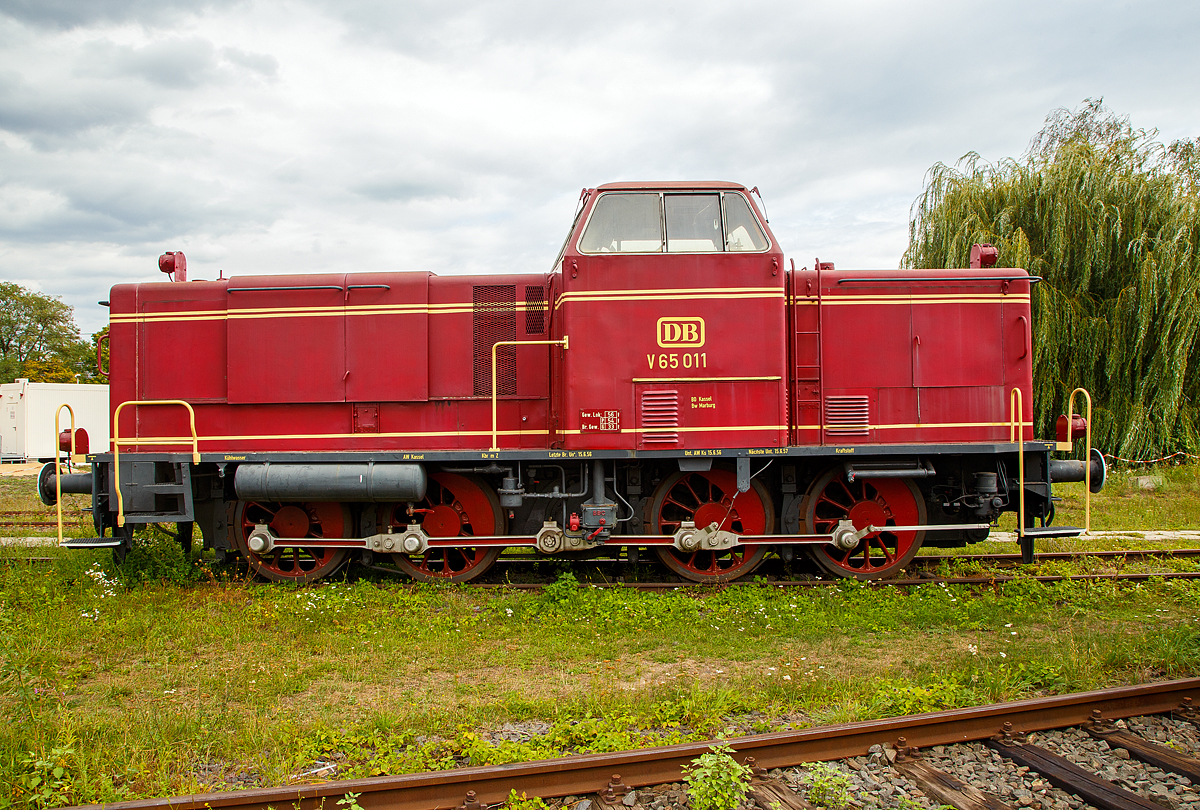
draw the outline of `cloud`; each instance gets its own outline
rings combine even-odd
[[[48,148],[58,140],[97,127],[114,127],[127,125],[144,119],[152,106],[149,99],[125,92],[118,88],[99,86],[93,81],[65,82],[35,82],[10,69],[0,70],[0,129],[41,139]]]
[[[142,46],[125,45],[103,40],[88,42],[75,66],[76,75],[83,77],[97,77],[113,79],[132,78],[172,90],[190,90],[212,81],[217,73],[216,51],[211,42],[198,37],[178,38],[172,37],[152,41]]]
[[[79,27],[133,22],[149,25],[166,25],[184,16],[204,12],[226,10],[243,4],[243,0],[206,0],[202,2],[195,0],[7,0],[1,13],[9,17],[31,25],[61,30]]]
[[[371,200],[386,202],[422,200],[455,196],[455,188],[442,180],[434,179],[423,180],[401,174],[392,174],[384,173],[365,178],[364,181],[352,187],[353,191]]]
[[[278,72],[279,66],[278,60],[270,54],[249,52],[237,47],[226,47],[221,49],[220,54],[226,61],[259,74],[265,78],[275,78]]]

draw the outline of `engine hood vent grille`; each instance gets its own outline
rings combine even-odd
[[[870,428],[869,396],[846,396],[827,396],[825,400],[825,430],[829,435],[860,436],[868,436]]]
[[[679,423],[678,390],[654,390],[642,392],[640,405],[641,413],[642,443],[646,446],[665,446],[679,444],[679,434],[677,430]]]

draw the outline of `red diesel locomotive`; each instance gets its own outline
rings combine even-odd
[[[485,572],[505,548],[546,555],[637,556],[650,550],[680,577],[701,582],[727,581],[751,573],[769,552],[790,560],[799,548],[833,575],[882,578],[902,570],[922,544],[957,545],[983,539],[1000,512],[1023,509],[1027,555],[1035,533],[1079,533],[1052,527],[1051,483],[1088,476],[1083,462],[1051,460],[1055,445],[1032,437],[1030,277],[1024,270],[990,268],[985,245],[970,269],[870,272],[790,265],[745,186],[727,182],[612,183],[584,191],[573,226],[550,272],[505,276],[440,276],[419,271],[255,276],[188,282],[182,253],[159,259],[173,282],[117,285],[110,294],[112,446],[90,458],[93,473],[65,481],[64,491],[90,491],[98,537],[69,545],[128,549],[136,523],[177,522],[185,544],[198,523],[206,548],[243,555],[258,574],[274,580],[312,581],[333,573],[348,559],[387,557],[417,580],[466,581]],[[1093,489],[1103,483],[1103,459],[1089,464]]]

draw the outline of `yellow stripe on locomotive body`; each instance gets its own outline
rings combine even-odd
[[[198,434],[197,440],[207,445],[218,444],[222,442],[237,442],[271,440],[364,440],[406,438],[491,437],[490,429],[475,430],[391,432],[366,434],[358,433],[306,433],[284,434],[211,435]],[[871,430],[905,429],[947,429],[981,427],[1010,427],[1010,422],[958,422],[954,423],[885,424],[869,425]],[[779,431],[788,429],[789,425],[716,425],[712,426],[671,428],[680,432],[697,433],[705,432],[712,433],[756,431]],[[121,442],[135,446],[140,443],[144,444],[167,445],[174,443],[188,446],[192,441],[192,436],[138,436]],[[499,430],[501,436],[549,436],[552,430]],[[620,433],[630,434],[661,432],[662,428],[621,428]],[[565,429],[557,432],[566,435],[583,435],[589,432],[578,429]],[[825,425],[801,425],[800,429],[823,430]],[[220,447],[210,448],[204,452],[222,452]],[[1025,422],[1025,427],[1031,427],[1033,422]]]
[[[229,319],[358,316],[409,314],[437,315],[444,314],[467,314],[490,311],[490,307],[465,302],[450,304],[417,304],[355,305],[332,307],[265,307],[230,310],[189,310],[131,313],[112,313],[110,323],[139,323]],[[569,303],[658,300],[662,301],[717,300],[752,298],[786,299],[783,291],[770,288],[736,288],[732,287],[697,290],[617,290],[602,292],[568,293],[558,296],[554,309]],[[957,304],[1031,301],[1028,294],[1006,293],[948,295],[919,294],[903,295],[829,295],[820,299],[796,297],[789,300],[792,305],[860,306],[884,304]],[[533,307],[517,301],[511,308],[514,312],[540,311],[547,312],[551,309],[547,302]]]
[[[794,297],[788,300],[793,306],[822,305],[833,306],[887,304],[960,304],[1006,302],[1030,302],[1030,294],[1008,293],[947,295],[943,294],[923,294],[880,296],[852,295],[843,293],[836,295],[828,295],[820,298],[814,297]]]
[[[605,302],[618,301],[641,302],[650,300],[663,301],[743,299],[744,298],[772,298],[785,299],[785,294],[781,288],[771,287],[734,287],[699,288],[641,289],[616,289],[608,290],[567,292],[560,294],[555,304],[556,310],[568,303]]]
[[[486,305],[476,306],[470,303],[428,305],[424,304],[363,305],[330,307],[275,307],[239,309],[234,311],[224,310],[169,311],[134,313],[113,313],[110,317],[110,323],[141,323],[264,318],[399,315],[409,314],[424,315],[464,314],[495,311],[496,307]],[[513,312],[549,312],[549,304],[530,305],[517,302],[510,307]]]
[[[1030,302],[1030,296],[1017,294],[966,294],[962,295],[919,295],[897,296],[830,296],[822,298],[819,303],[828,306],[864,305],[917,304],[931,305],[938,304],[964,304],[1010,302]]]

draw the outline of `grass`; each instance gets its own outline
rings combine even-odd
[[[737,587],[657,593],[577,587],[569,576],[539,593],[423,586],[366,577],[301,588],[256,583],[183,554],[167,541],[148,541],[118,570],[103,552],[49,549],[49,563],[0,565],[0,806],[40,807],[522,760],[582,751],[602,751],[875,717],[1200,674],[1200,583],[1184,580],[1037,583],[1027,578],[992,587],[925,586],[906,590],[844,582],[826,589],[781,589],[762,582]],[[1180,467],[1155,492],[1112,487],[1113,500],[1126,499],[1136,514],[1190,515],[1197,475]]]
[[[0,574],[0,630],[5,650],[0,691],[0,778],[12,787],[0,803],[27,804],[29,771],[59,752],[69,778],[64,801],[87,802],[286,782],[325,763],[337,763],[339,777],[511,761],[573,752],[613,750],[816,723],[837,722],[1194,674],[1200,661],[1200,585],[1187,581],[1041,584],[1026,580],[978,590],[931,585],[907,591],[846,584],[824,590],[784,590],[761,584],[709,592],[645,593],[560,586],[539,594],[414,586],[363,580],[299,589],[220,579],[196,584],[123,584],[101,559],[84,552],[60,555],[46,567],[5,566]],[[548,732],[523,742],[499,740],[487,732],[534,718],[549,725]]]
[[[1092,495],[1092,528],[1112,531],[1127,530],[1158,531],[1200,529],[1200,463],[1156,467],[1148,470],[1111,470],[1102,491]],[[1056,524],[1083,526],[1085,488],[1082,482],[1055,486],[1055,492],[1064,499],[1056,508]]]

